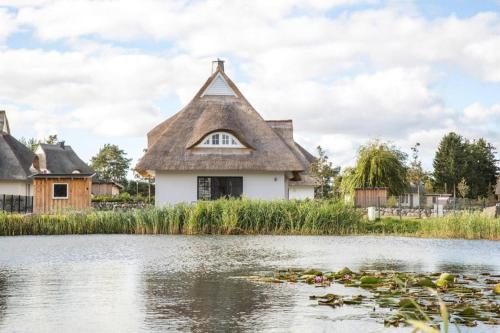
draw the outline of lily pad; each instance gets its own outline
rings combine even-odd
[[[368,276],[364,276],[360,278],[361,285],[362,284],[367,284],[369,285],[378,284],[382,282],[382,279],[378,278],[379,277]]]
[[[455,280],[455,276],[451,274],[447,273],[442,273],[439,278],[441,280],[445,280],[449,282],[454,282]]]

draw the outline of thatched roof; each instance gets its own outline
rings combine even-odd
[[[293,124],[292,120],[270,120],[266,121],[283,140],[301,163],[303,167],[302,172],[296,172],[293,178],[289,182],[289,186],[307,185],[314,186],[318,186],[321,184],[317,179],[310,175],[309,170],[310,164],[314,162],[316,158],[294,140],[293,133]]]
[[[35,157],[35,155],[25,146],[10,135],[10,131],[5,111],[0,111],[0,180],[27,180],[31,173],[30,168]]]
[[[236,86],[224,72],[223,67],[219,65],[189,104],[176,114],[157,126],[148,133],[148,151],[135,167],[139,172],[169,170],[244,170],[267,171],[301,171],[306,170],[305,165],[290,146],[271,127],[257,112],[244,97]],[[226,131],[232,133],[246,148],[238,152],[234,149],[204,149],[195,147],[204,137],[215,131]]]
[[[37,167],[41,172],[36,176],[61,175],[77,175],[86,176],[91,175],[94,173],[88,165],[80,159],[70,146],[64,145],[64,141],[56,144],[40,144],[36,152],[37,156]]]

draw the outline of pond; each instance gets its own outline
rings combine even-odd
[[[356,332],[411,332],[410,327],[384,328],[383,322],[368,315],[374,309],[366,307],[338,307],[318,306],[316,302],[309,300],[310,295],[328,292],[343,293],[345,288],[339,285],[319,290],[314,285],[257,283],[233,277],[262,273],[289,267],[316,268],[324,270],[337,270],[345,266],[355,270],[368,269],[422,272],[482,273],[500,274],[500,243],[492,241],[441,240],[393,237],[275,236],[146,236],[124,235],[0,237],[0,331],[33,332],[85,332],[244,331],[300,332],[311,331]],[[494,332],[498,327],[480,324],[474,328],[465,328],[463,332]]]

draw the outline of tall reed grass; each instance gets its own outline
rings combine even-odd
[[[245,200],[219,200],[200,202],[191,205],[183,204],[158,209],[154,208],[119,212],[91,211],[84,213],[69,213],[53,215],[14,215],[0,214],[0,235],[46,235],[69,234],[114,233],[145,234],[339,234],[339,235],[356,233],[362,220],[362,214],[353,208],[337,201],[267,201]]]
[[[484,239],[500,239],[500,220],[477,213],[462,213],[441,218],[417,220],[388,218],[375,222],[370,222],[365,219],[360,211],[339,201],[267,201],[245,200],[219,200],[196,203],[191,205],[183,204],[157,209],[155,208],[125,211],[91,211],[83,213],[70,213],[51,215],[24,215],[0,214],[0,236],[21,235],[97,234],[252,234],[323,235],[362,235],[366,234],[389,235],[399,235],[425,237]]]

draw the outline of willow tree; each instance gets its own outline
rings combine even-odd
[[[395,147],[386,143],[378,141],[372,141],[359,149],[356,164],[354,168],[346,170],[343,176],[341,187],[344,193],[353,192],[355,188],[388,187],[390,195],[400,195],[407,189],[407,169],[406,164],[407,155]]]

